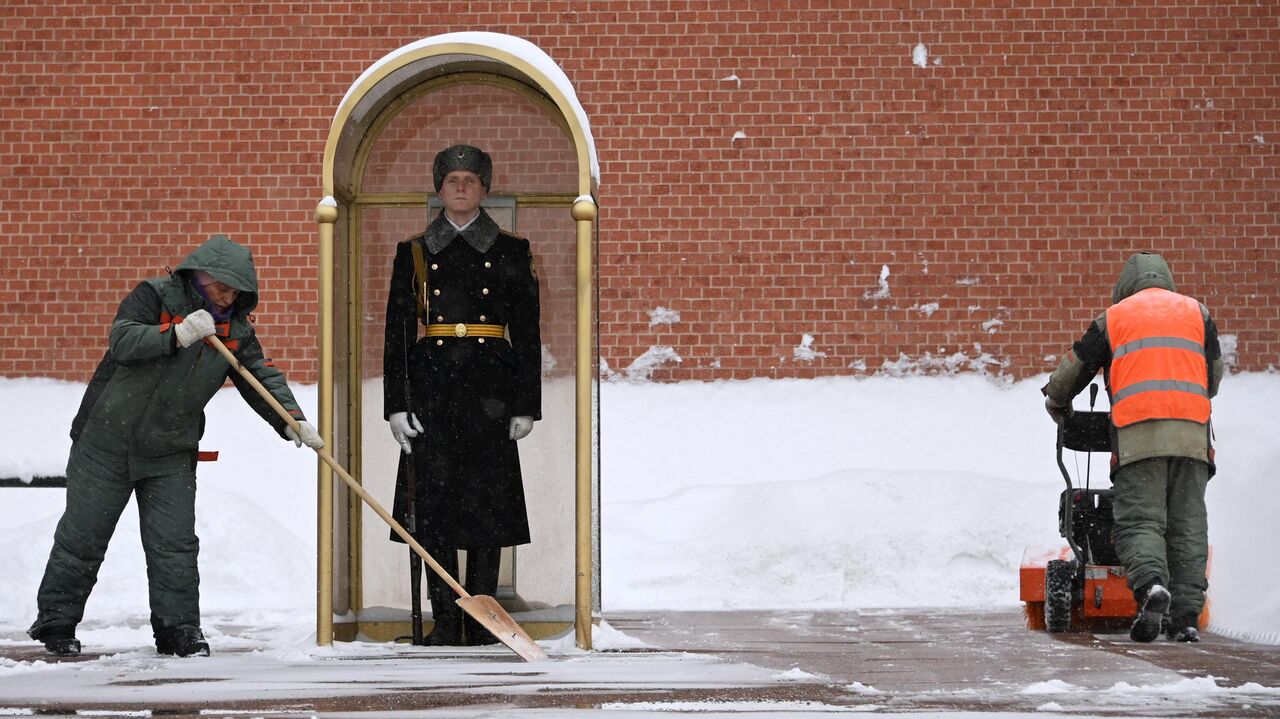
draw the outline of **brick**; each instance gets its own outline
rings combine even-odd
[[[1236,4],[1191,0],[1123,7],[1045,0],[974,9],[879,3],[832,12],[780,3],[670,9],[615,1],[594,3],[589,18],[564,1],[447,3],[426,12],[413,3],[384,4],[375,18],[362,3],[333,3],[316,16],[308,4],[84,2],[18,3],[1,34],[0,167],[0,298],[15,316],[42,319],[11,324],[0,357],[0,375],[88,379],[107,327],[70,340],[48,333],[84,311],[72,302],[90,280],[97,306],[111,307],[136,281],[175,264],[209,233],[225,232],[254,249],[265,291],[257,318],[266,343],[298,382],[316,379],[317,230],[312,220],[329,120],[350,83],[382,55],[429,32],[514,28],[561,63],[592,123],[603,174],[598,255],[603,356],[618,371],[654,344],[674,344],[687,362],[654,373],[661,380],[846,375],[856,359],[873,370],[886,360],[984,346],[1018,378],[1040,373],[1106,304],[1114,272],[1132,249],[1154,249],[1167,255],[1184,290],[1210,303],[1222,332],[1238,336],[1239,368],[1257,370],[1280,363],[1280,202],[1277,56],[1271,36],[1280,14],[1275,3]],[[482,137],[498,163],[497,190],[575,195],[572,154],[536,105],[488,90],[484,120],[416,103],[387,126],[365,172],[366,191],[426,192],[429,159],[442,141]],[[572,355],[573,226],[563,208],[521,208],[520,230],[533,241],[543,279],[546,333],[557,357]],[[421,209],[369,209],[361,312],[367,370],[374,367],[391,247],[425,222]],[[831,326],[818,341],[827,357],[804,364],[790,356],[799,334],[817,323]],[[659,305],[681,309],[680,324],[649,328],[647,312]],[[910,47],[923,39],[942,64],[912,65]],[[466,108],[470,93],[458,87],[435,93],[443,105]],[[890,267],[888,298],[871,299],[882,264]],[[997,315],[1006,322],[992,335],[979,326]],[[907,308],[932,302],[941,305],[930,317]]]

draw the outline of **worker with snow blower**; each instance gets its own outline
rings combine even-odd
[[[435,155],[432,181],[444,208],[422,233],[397,245],[387,301],[384,352],[384,415],[401,450],[393,514],[452,576],[457,574],[459,550],[466,550],[465,590],[474,595],[492,595],[497,589],[501,548],[530,542],[530,536],[517,445],[541,416],[541,352],[538,279],[528,241],[502,230],[480,205],[491,187],[492,163],[490,155],[470,145],[454,145]],[[497,639],[454,603],[454,592],[435,572],[428,572],[428,590],[434,626],[423,645],[490,644]],[[411,554],[411,589],[418,587],[420,568]],[[426,328],[419,339],[418,322]]]
[[[71,428],[72,445],[67,468],[66,506],[55,531],[53,546],[37,596],[38,617],[27,632],[53,655],[74,656],[82,649],[75,633],[118,520],[131,495],[137,498],[142,546],[146,557],[152,627],[158,653],[183,657],[209,655],[209,646],[200,627],[198,553],[199,543],[195,530],[196,465],[206,406],[229,376],[249,405],[283,437],[318,450],[324,444],[313,426],[305,420],[282,373],[266,357],[248,316],[258,303],[258,284],[250,250],[217,234],[197,248],[169,275],[144,281],[122,300],[111,326],[108,347],[89,384]],[[298,421],[298,431],[287,425],[218,352],[201,341],[215,334]]]
[[[1204,608],[1208,546],[1205,489],[1215,469],[1210,419],[1211,403],[1225,371],[1215,325],[1207,308],[1194,299],[1177,293],[1171,272],[1162,255],[1138,252],[1128,259],[1113,290],[1113,305],[1096,319],[1062,360],[1043,389],[1047,412],[1059,423],[1072,413],[1071,400],[1088,385],[1102,368],[1111,406],[1115,546],[1139,608],[1129,634],[1134,641],[1151,642],[1163,631],[1171,641],[1198,642],[1198,618]]]

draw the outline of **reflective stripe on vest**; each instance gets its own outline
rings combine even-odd
[[[1178,419],[1207,423],[1210,414],[1203,314],[1196,300],[1160,288],[1148,288],[1107,309],[1106,327],[1112,353],[1110,372],[1111,413],[1114,426],[1121,427],[1150,419]]]

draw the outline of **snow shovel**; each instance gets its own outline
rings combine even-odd
[[[545,659],[547,655],[498,603],[494,597],[482,595],[471,595],[371,496],[342,468],[325,448],[313,450],[367,504],[448,584],[459,597],[456,604],[520,657],[529,662]],[[271,394],[238,360],[217,336],[207,336],[206,341],[218,351],[229,363],[295,431],[299,431],[298,423]]]

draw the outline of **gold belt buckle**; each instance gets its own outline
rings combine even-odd
[[[454,333],[456,337],[461,338],[467,336],[468,331],[465,323],[457,323],[454,328]]]

